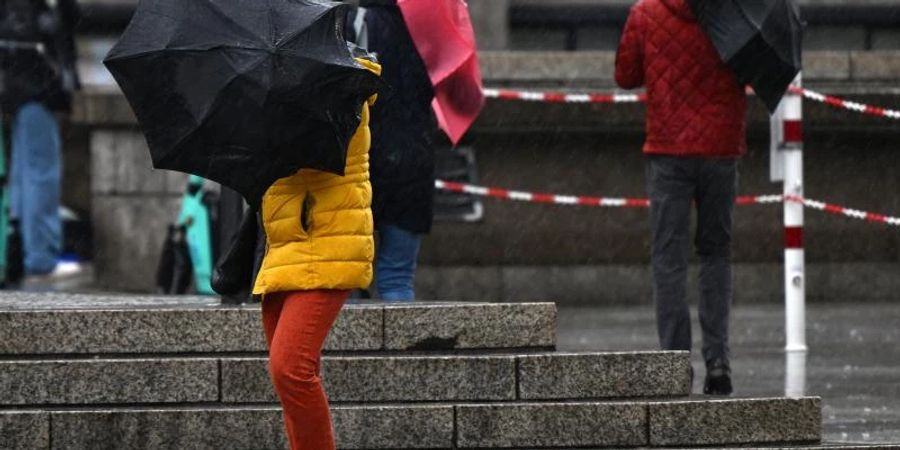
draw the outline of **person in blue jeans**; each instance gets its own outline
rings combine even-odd
[[[76,65],[74,29],[80,18],[80,11],[76,0],[58,0],[51,2],[27,0],[6,0],[0,3],[0,107],[9,120],[11,151],[10,171],[8,185],[11,219],[19,221],[24,257],[25,275],[54,275],[62,250],[62,228],[60,216],[61,140],[59,128],[53,112],[69,111],[71,107],[71,93],[79,87]]]
[[[391,89],[379,95],[378,102],[372,107],[370,166],[373,195],[373,210],[376,236],[375,287],[382,300],[392,302],[411,301],[415,299],[414,282],[421,237],[430,231],[432,225],[435,175],[435,138],[438,128],[432,105],[434,91],[425,65],[414,44],[395,0],[361,0],[359,10],[348,18],[350,38],[377,55],[383,70],[382,77]]]
[[[11,218],[18,220],[23,242],[25,272],[29,275],[45,275],[54,271],[62,251],[62,228],[59,214],[61,162],[61,141],[57,121],[51,112],[41,103],[33,101],[24,104],[13,117],[11,138],[12,148],[9,188]]]

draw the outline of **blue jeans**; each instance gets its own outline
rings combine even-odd
[[[413,301],[415,297],[414,288],[414,280],[420,243],[420,236],[393,225],[386,225],[378,228],[377,237],[378,241],[375,271],[376,285],[379,295],[384,301],[393,302]]]
[[[45,274],[54,270],[62,250],[62,226],[59,214],[61,166],[61,138],[56,120],[50,111],[36,101],[24,104],[15,115],[12,125],[12,150],[9,187],[11,216],[19,220],[24,252],[24,265],[27,274]]]

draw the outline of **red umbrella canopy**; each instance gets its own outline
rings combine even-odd
[[[433,107],[440,126],[446,133],[454,144],[458,143],[480,113],[485,104],[480,67],[478,61],[475,35],[465,0],[399,0],[398,4],[414,43],[427,68],[435,93]]]

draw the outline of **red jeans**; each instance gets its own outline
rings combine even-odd
[[[327,450],[335,448],[331,418],[327,398],[321,383],[320,374],[321,351],[327,336],[350,292],[346,291],[316,290],[287,292],[267,295],[263,303],[263,324],[269,349],[269,366],[272,382],[282,404],[285,425],[291,450]]]

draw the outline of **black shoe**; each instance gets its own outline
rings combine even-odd
[[[704,386],[704,394],[716,396],[729,396],[733,393],[733,388],[731,380],[731,371],[726,361],[720,360],[716,360],[707,365],[707,374]]]

